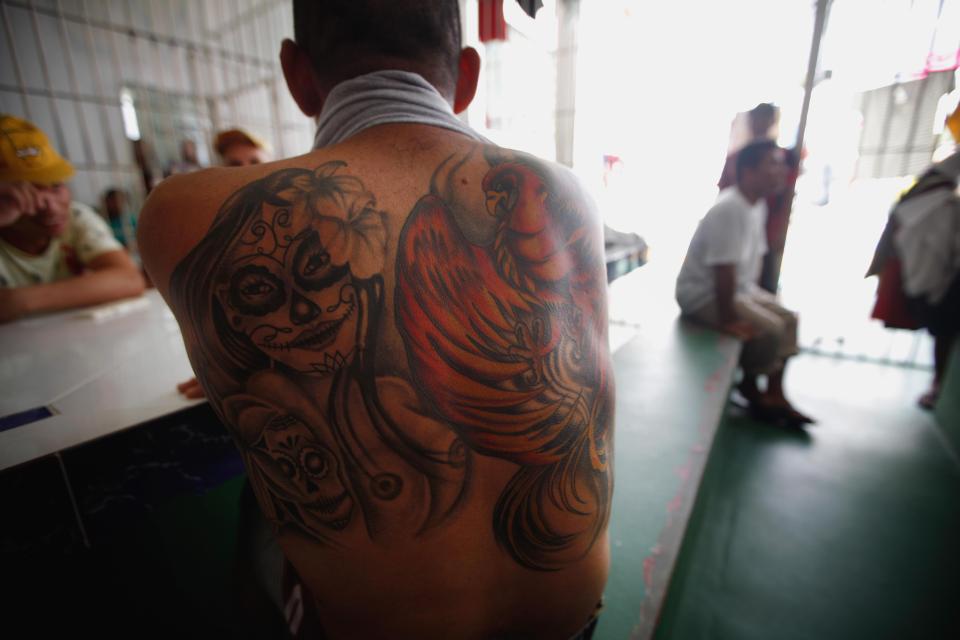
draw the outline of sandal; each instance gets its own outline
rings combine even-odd
[[[810,424],[814,424],[815,420],[790,407],[779,406],[760,403],[751,403],[749,411],[752,418],[759,421],[788,427],[801,429]]]
[[[931,389],[918,398],[917,403],[921,408],[930,411],[934,410],[939,396],[939,389]]]

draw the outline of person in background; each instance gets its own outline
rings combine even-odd
[[[31,123],[10,115],[0,115],[0,322],[7,322],[26,315],[97,304],[138,295],[144,290],[145,284],[139,270],[100,216],[90,208],[73,200],[68,182],[74,174],[73,166],[55,151],[44,133]]]
[[[745,341],[740,361],[744,374],[739,390],[749,403],[751,414],[758,419],[799,427],[813,421],[793,407],[784,395],[783,378],[787,359],[797,353],[797,315],[779,305],[775,297],[756,284],[767,247],[764,226],[767,198],[783,188],[787,172],[783,150],[770,140],[750,143],[739,152],[736,163],[737,184],[721,191],[716,202],[701,221],[691,242],[676,283],[676,297],[684,316],[735,336]],[[758,381],[766,376],[767,386],[762,391]]]
[[[783,188],[767,197],[767,216],[765,222],[765,229],[768,249],[763,258],[763,263],[758,279],[760,286],[769,292],[776,294],[778,289],[779,277],[795,186],[799,173],[798,157],[793,150],[782,149],[787,171]],[[775,140],[779,116],[779,109],[771,103],[760,103],[747,113],[748,137],[746,143],[768,140]],[[735,149],[727,157],[718,185],[719,189],[723,190],[737,184],[736,165],[739,149]]]
[[[612,490],[614,385],[609,351],[602,218],[571,172],[553,163],[491,144],[457,118],[476,94],[480,61],[477,51],[461,46],[458,0],[294,0],[294,41],[283,41],[280,57],[288,88],[303,113],[319,122],[312,152],[294,158],[238,168],[216,168],[163,181],[150,196],[140,217],[139,238],[144,264],[179,322],[194,371],[241,451],[256,500],[274,529],[296,586],[284,591],[293,634],[303,633],[309,619],[321,625],[310,638],[588,638],[593,629],[609,566],[608,520]]]
[[[271,157],[269,148],[262,139],[246,130],[239,128],[232,128],[218,133],[214,140],[214,147],[221,159],[221,164],[225,166],[236,167],[254,165],[269,161]]]
[[[133,243],[136,230],[136,219],[128,211],[128,194],[123,189],[111,188],[104,192],[102,203],[102,210],[117,241],[129,249]]]
[[[189,173],[198,170],[202,168],[198,160],[196,143],[192,139],[186,138],[181,141],[180,150],[180,161],[171,163],[166,169],[164,173],[164,178],[173,175]]]
[[[778,108],[773,103],[761,103],[745,113],[739,112],[732,126],[730,148],[717,186],[721,191],[736,184],[736,162],[739,150],[752,142],[776,139],[779,116]]]
[[[960,195],[957,188],[960,183],[960,104],[947,119],[946,125],[958,146],[951,155],[927,168],[909,190],[904,193],[892,210],[867,274],[879,276],[878,294],[872,317],[883,321],[886,327],[912,329],[926,328],[934,339],[934,376],[930,388],[917,400],[920,407],[930,410],[935,408],[946,376],[951,354],[960,332]]]

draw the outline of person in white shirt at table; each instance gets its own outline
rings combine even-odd
[[[145,282],[138,268],[114,237],[107,223],[90,208],[73,200],[68,181],[74,174],[74,167],[55,151],[44,133],[32,123],[3,113],[0,117],[0,324],[26,315],[92,305],[138,295],[145,289]]]
[[[745,341],[740,362],[744,375],[738,389],[749,402],[752,415],[762,420],[800,426],[814,421],[796,410],[784,395],[783,378],[787,359],[797,353],[797,315],[780,305],[775,296],[758,285],[764,255],[767,251],[765,228],[767,212],[765,199],[784,188],[787,172],[783,151],[772,140],[750,143],[739,152],[736,162],[737,184],[721,191],[716,202],[700,223],[693,237],[676,284],[676,298],[685,317],[733,335]],[[767,380],[766,388],[761,390],[758,379],[764,375]]]

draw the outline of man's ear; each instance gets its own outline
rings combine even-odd
[[[453,108],[455,113],[460,113],[466,109],[475,97],[478,83],[481,63],[479,54],[473,47],[467,47],[461,50],[458,62],[458,73],[455,91]]]
[[[281,45],[280,56],[281,66],[286,83],[292,97],[302,112],[309,117],[316,117],[322,109],[324,98],[319,89],[311,62],[306,52],[290,39],[284,39]]]

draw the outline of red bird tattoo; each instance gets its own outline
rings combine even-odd
[[[555,570],[588,552],[607,519],[612,474],[608,462],[608,427],[612,412],[606,339],[602,248],[577,205],[582,198],[565,192],[549,167],[519,158],[495,163],[482,180],[487,212],[496,222],[492,241],[482,246],[468,241],[446,202],[435,192],[420,199],[408,219],[400,238],[397,261],[396,313],[415,385],[437,416],[451,425],[467,445],[477,453],[511,461],[519,467],[499,497],[493,524],[498,541],[519,563],[534,569]]]

